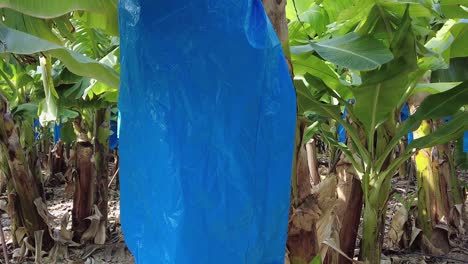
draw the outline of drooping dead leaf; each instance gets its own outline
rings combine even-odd
[[[314,198],[313,196],[310,196],[305,200],[310,202],[302,204],[298,209],[294,209],[291,219],[293,225],[293,229],[300,230],[311,231],[316,226],[312,224],[314,224],[317,219],[318,221],[320,211],[318,207],[316,202],[313,202]]]
[[[58,254],[58,250],[60,246],[58,243],[56,243],[49,252],[47,259],[48,262],[51,263],[55,263],[57,262]]]
[[[37,211],[41,217],[46,223],[50,228],[54,228],[56,225],[55,221],[56,217],[49,213],[48,208],[47,210],[47,205],[43,202],[42,198],[39,197],[34,200],[34,203],[36,206]]]
[[[408,213],[407,209],[403,206],[401,206],[394,214],[393,218],[392,219],[389,231],[389,236],[392,249],[393,248],[398,248],[402,236],[404,232],[404,228],[405,224],[408,220]]]
[[[424,251],[433,255],[438,256],[444,255],[444,253],[443,251],[432,244],[431,240],[430,240],[424,235],[422,235],[422,240],[421,238],[422,246],[422,247]]]
[[[288,246],[290,250],[289,258],[292,263],[297,259],[304,259],[311,260],[314,256],[320,254],[321,258],[336,259],[332,256],[326,256],[328,246],[321,243],[324,237],[331,237],[322,230],[334,222],[330,220],[330,213],[326,213],[334,209],[334,202],[336,199],[336,176],[331,175],[319,184],[313,187],[310,195],[303,200],[299,207],[293,210],[290,220],[288,238]],[[324,215],[327,215],[325,220],[322,219]],[[322,221],[321,226],[319,225],[319,221]]]
[[[451,210],[451,219],[454,224],[458,230],[459,234],[461,235],[465,235],[466,231],[464,226],[465,224],[464,218],[463,215],[463,204],[456,204]]]
[[[326,239],[326,240],[322,242],[324,244],[331,248],[341,255],[345,257],[345,258],[353,263],[360,264],[364,264],[364,262],[360,261],[353,260],[353,259],[348,256],[344,253],[333,239]]]
[[[42,246],[44,230],[39,230],[41,231],[36,231],[34,232],[35,242],[35,263],[37,264],[41,264],[42,262],[42,253],[41,255],[42,250]]]
[[[411,247],[414,242],[419,235],[421,234],[422,230],[414,226],[413,225],[411,236],[410,242],[408,246]]]
[[[27,249],[25,244],[23,242],[20,247],[13,250],[13,254],[12,255],[13,259],[19,260],[18,261],[18,263],[21,263],[21,261],[26,255]]]
[[[72,166],[70,166],[65,173],[65,197],[68,198],[72,198],[74,194],[75,187],[75,183],[74,179],[78,178],[77,177],[77,173],[76,169]]]
[[[81,243],[83,243],[90,240],[94,240],[98,231],[99,231],[99,226],[102,215],[97,206],[95,204],[93,207],[93,215],[90,216],[84,219],[90,220],[90,225],[86,231],[83,234],[81,238]]]
[[[105,243],[106,239],[106,222],[104,221],[100,221],[97,233],[95,237],[94,242],[95,244],[102,245]]]
[[[336,213],[336,206],[337,196],[336,191],[337,179],[335,175],[331,175],[318,185],[318,188],[314,189],[314,193],[316,193],[318,197],[318,203],[321,213],[317,222],[317,237],[320,247],[320,254],[323,261],[327,255],[327,253],[331,263],[338,263],[339,256],[336,251],[329,251],[330,246],[323,242],[327,240],[340,241],[339,233],[340,227],[340,222]],[[337,245],[338,249],[339,245]]]
[[[8,204],[6,200],[2,199],[0,199],[0,210],[5,211],[3,212],[8,212]]]
[[[48,257],[44,258],[44,262],[47,263],[65,263],[69,264],[71,262],[64,262],[69,258],[68,247],[65,245],[63,245],[59,243],[55,243],[53,247],[50,251],[48,255]]]
[[[450,229],[447,225],[439,224],[433,228],[431,238],[431,244],[433,245],[444,254],[448,253],[450,250],[450,244],[449,237]],[[437,251],[438,252],[434,252],[434,254],[439,252]]]
[[[82,254],[81,255],[81,259],[86,259],[92,255],[92,254],[98,250],[102,249],[104,247],[101,245],[87,245],[84,250]]]
[[[25,227],[21,227],[17,228],[15,233],[16,239],[16,241],[24,241],[22,240],[26,237],[27,231]]]
[[[286,247],[286,250],[284,264],[291,264],[289,257],[289,251]]]
[[[69,221],[69,214],[67,211],[62,218],[60,226],[60,239],[66,241],[71,241],[73,236],[73,232],[67,229],[67,228]]]

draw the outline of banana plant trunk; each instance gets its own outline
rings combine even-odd
[[[299,206],[311,192],[311,182],[308,165],[306,146],[302,141],[305,125],[305,121],[297,118],[295,156],[293,160],[292,183],[291,213]],[[302,263],[309,263],[316,254],[317,256],[319,249],[319,244],[317,238],[317,230],[315,220],[308,223],[310,228],[292,231],[291,220],[288,232],[287,248],[289,249],[289,257],[293,262]],[[262,0],[265,11],[281,43],[290,73],[292,79],[294,75],[290,55],[289,39],[288,34],[288,22],[286,16],[286,0]]]
[[[348,160],[344,154],[341,154],[336,166],[336,173],[338,177],[337,192],[337,201],[336,205],[337,209],[337,217],[341,223],[339,233],[339,248],[348,256],[346,257],[340,254],[338,258],[338,263],[348,264],[352,262],[347,258],[353,259],[362,211],[363,195],[363,190],[358,175],[353,167],[352,163]],[[352,151],[351,139],[347,138],[348,146]],[[333,263],[327,260],[326,264],[331,264]]]
[[[78,117],[73,123],[75,131],[77,135],[77,141],[75,155],[72,161],[77,171],[77,176],[75,180],[75,188],[73,200],[72,219],[72,227],[75,233],[74,232],[75,239],[79,240],[88,227],[90,223],[85,219],[92,214],[92,209],[94,202],[95,192],[96,186],[94,165],[92,161],[93,153],[93,147],[82,124],[82,120]]]
[[[92,144],[87,134],[81,119],[74,120],[74,128],[78,139],[75,156],[73,161],[78,173],[75,182],[75,189],[72,215],[73,229],[75,232],[75,239],[81,239],[83,234],[88,229],[90,221],[86,220],[93,212],[93,206],[96,205],[100,216],[97,232],[94,238],[95,244],[104,244],[106,237],[106,232],[108,212],[108,164],[107,160],[110,112],[108,108],[102,108],[95,111],[93,119],[93,131],[94,139]],[[88,237],[85,239],[92,239]]]
[[[385,219],[385,214],[387,210],[388,200],[390,195],[391,185],[391,177],[386,177],[386,179],[382,182],[377,181],[369,184],[369,187],[362,186],[368,190],[368,195],[364,197],[363,229],[363,232],[361,244],[360,259],[361,259],[370,263],[380,263],[381,257]],[[377,176],[373,178],[380,178]]]
[[[339,218],[341,223],[340,236],[340,248],[348,257],[352,258],[354,254],[362,210],[363,194],[361,183],[354,171],[352,165],[348,162],[346,160],[343,155],[337,165],[337,172],[338,180],[337,191],[338,197],[337,204],[338,220]],[[339,257],[339,263],[352,263],[348,259],[341,255]]]
[[[294,212],[313,210],[315,205],[317,205],[317,199],[311,196],[312,187],[308,164],[306,146],[302,140],[306,124],[305,120],[299,119],[297,124],[296,135],[296,144],[295,163],[292,184],[292,192],[290,220],[288,230],[287,246],[291,263],[298,264],[309,263],[318,253],[320,249],[318,241],[317,224],[317,219],[311,218],[305,219],[301,219],[300,214],[295,214]]]
[[[105,239],[105,232],[107,224],[108,212],[108,161],[107,157],[109,146],[110,110],[106,107],[101,109],[97,110],[95,117],[94,132],[95,137],[94,144],[94,155],[96,171],[96,185],[95,202],[102,216],[99,227],[99,231]]]
[[[50,247],[53,241],[49,234],[47,224],[37,211],[34,201],[38,198],[42,198],[43,194],[39,188],[41,184],[37,182],[37,178],[32,173],[20,142],[19,130],[12,118],[7,100],[0,93],[0,150],[3,154],[2,163],[1,167],[5,167],[7,162],[9,170],[8,174],[10,174],[13,187],[16,192],[16,200],[18,208],[20,208],[19,215],[19,220],[17,224],[22,226],[26,229],[28,237],[31,239],[34,237],[34,233],[41,230],[45,231],[42,243],[45,249]]]
[[[380,214],[378,209],[373,206],[366,203],[363,216],[365,220],[363,227],[363,234],[361,248],[361,258],[369,263],[380,263],[381,255],[382,250],[380,240],[381,242],[381,229],[380,227],[384,224],[382,214]]]
[[[452,154],[448,144],[442,144],[431,148],[421,149],[415,154],[414,158],[418,188],[418,222],[422,230],[425,237],[435,245],[439,245],[438,247],[447,249],[449,246],[447,242],[443,247],[438,237],[432,237],[436,225],[440,224],[443,219],[448,223],[454,226],[459,227],[461,221],[457,221],[455,215],[456,205],[463,206],[463,199],[460,184],[457,178]],[[424,120],[419,127],[412,135],[416,139],[428,135],[439,125],[441,121],[431,120]],[[420,104],[428,95],[420,93],[412,97],[409,102],[412,114],[414,113]],[[462,212],[457,213],[462,215]]]
[[[363,218],[363,232],[361,244],[360,259],[372,263],[380,264],[384,232],[386,212],[391,190],[391,180],[398,167],[392,167],[396,164],[389,156],[383,162],[381,170],[372,173],[366,172],[363,176],[361,184],[363,192],[364,207]],[[373,143],[377,153],[381,153],[381,151],[390,141],[392,136],[390,130],[385,127],[392,125],[387,122],[375,131],[376,135],[376,139]],[[370,166],[375,168],[376,160],[372,158]],[[392,168],[395,170],[388,173],[383,173]]]

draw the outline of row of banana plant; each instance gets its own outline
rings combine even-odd
[[[363,235],[361,245],[361,258],[371,263],[380,263],[382,228],[392,186],[390,181],[400,167],[414,155],[422,153],[425,149],[458,139],[468,127],[468,115],[464,112],[468,96],[467,79],[435,79],[436,75],[444,69],[453,70],[453,62],[468,55],[468,50],[464,46],[468,35],[466,3],[459,1],[414,0],[410,1],[380,0],[288,0],[285,11],[284,1],[264,1],[266,7],[278,5],[280,9],[267,8],[267,13],[278,12],[289,19],[289,42],[285,40],[285,28],[282,19],[276,28],[294,72],[294,83],[298,94],[299,148],[315,133],[328,143],[331,148],[341,150],[341,164],[350,164],[346,171],[359,186],[345,196],[346,203],[353,205],[342,207],[358,212],[356,221],[342,223],[342,234],[350,231],[356,233],[363,200]],[[77,149],[85,158],[75,163],[89,163],[90,145],[95,157],[96,169],[91,169],[98,175],[104,175],[103,156],[107,134],[108,109],[116,102],[119,82],[117,0],[84,0],[76,1],[38,0],[0,1],[3,20],[0,24],[0,49],[2,53],[1,92],[5,98],[1,114],[14,119],[0,118],[0,138],[6,153],[12,125],[20,128],[21,147],[34,146],[31,134],[32,118],[39,118],[44,125],[57,121],[65,123],[63,136],[71,141],[79,142]],[[407,121],[400,120],[399,113],[404,104],[421,91],[429,93]],[[81,220],[91,214],[89,203],[95,202],[104,213],[106,199],[77,199],[75,217]],[[451,115],[451,120],[435,126],[402,149],[401,141],[412,131],[427,131],[423,125],[429,120],[438,120]],[[0,165],[5,174],[17,175],[11,179],[26,177],[15,173],[16,163],[2,155]],[[354,249],[356,234],[341,243],[341,248],[348,256]],[[309,189],[294,178],[293,203],[306,198],[298,196],[298,189]],[[347,143],[337,141],[336,130],[339,123],[347,130]],[[422,199],[432,185],[420,183],[420,208],[423,208]],[[35,231],[44,228],[44,222],[26,227],[31,238]],[[34,208],[33,197],[20,199],[23,208]],[[306,252],[307,258],[290,258],[299,263],[308,263],[315,252]],[[455,195],[458,188],[456,177],[451,177],[450,183]],[[420,80],[432,73],[435,83],[424,83]],[[38,216],[25,214],[25,223],[33,223]],[[430,227],[438,223],[433,223],[428,227],[422,229],[430,240]],[[451,207],[459,203],[460,197],[452,197]],[[77,224],[74,228],[83,233],[84,227]],[[13,184],[13,189],[21,193],[20,186]],[[333,260],[324,255],[322,259],[327,262]],[[427,215],[427,209],[421,209],[421,215]],[[417,179],[425,179],[421,172]],[[341,116],[346,107],[346,118]],[[106,197],[104,192],[96,196]],[[316,237],[305,241],[317,241]],[[316,233],[309,230],[308,236]],[[28,155],[19,153],[24,159]]]
[[[423,0],[419,1],[373,0],[290,0],[285,8],[289,22],[289,42],[294,73],[294,83],[297,91],[299,120],[304,120],[310,126],[305,131],[306,138],[318,133],[329,145],[342,151],[342,159],[351,165],[349,170],[360,183],[362,190],[348,193],[344,202],[355,205],[346,209],[360,212],[362,204],[353,201],[363,199],[363,231],[360,254],[361,259],[370,263],[380,263],[385,215],[392,188],[392,178],[406,162],[415,156],[418,184],[419,223],[427,239],[431,240],[431,231],[442,217],[449,218],[449,213],[462,204],[463,199],[452,158],[448,157],[446,161],[451,163],[449,177],[443,180],[436,172],[429,176],[426,172],[433,165],[431,156],[424,156],[429,148],[438,146],[440,155],[449,155],[445,143],[453,141],[460,143],[464,131],[468,130],[468,115],[465,110],[468,103],[468,81],[462,76],[444,80],[433,78],[434,82],[423,82],[442,71],[449,72],[466,71],[466,65],[456,66],[453,62],[461,60],[468,56],[468,49],[465,44],[468,36],[466,1],[443,1]],[[451,207],[431,214],[432,199],[441,200],[442,192]],[[400,112],[405,103],[418,101],[412,115],[403,122],[400,117]],[[340,241],[349,247],[341,249],[352,258],[356,237],[350,242]],[[336,134],[339,125],[345,128],[347,135],[346,143],[339,141]],[[359,221],[351,223],[342,218],[341,228],[349,229],[348,225],[352,224],[351,231],[357,232]],[[415,139],[403,149],[406,136],[414,131]],[[297,258],[290,256],[294,263],[308,263],[311,259]],[[443,122],[438,121],[449,116],[451,120]],[[323,261],[330,262],[330,258],[322,257]],[[341,115],[346,108],[346,117]]]
[[[75,238],[84,241],[92,239],[97,243],[104,243],[106,235],[107,211],[108,164],[107,160],[110,112],[116,106],[119,86],[119,47],[117,5],[116,0],[82,1],[2,1],[0,5],[1,20],[0,25],[0,97],[1,101],[0,114],[0,174],[6,175],[10,200],[13,236],[14,241],[22,244],[23,238],[20,234],[26,234],[30,243],[34,243],[35,236],[41,229],[45,231],[42,241],[46,250],[52,248],[54,240],[63,243],[72,237],[57,237],[48,230],[53,228],[41,212],[38,199],[44,199],[43,183],[45,179],[37,165],[39,151],[48,154],[51,160],[54,155],[48,146],[38,150],[38,145],[49,145],[50,138],[46,138],[54,124],[61,124],[62,140],[74,149],[68,159],[69,171],[64,173],[73,174],[74,194],[72,217]],[[90,217],[97,209],[101,215],[98,228],[89,233]],[[39,120],[41,128],[34,128],[34,120]],[[34,136],[34,132],[42,135],[39,141]]]

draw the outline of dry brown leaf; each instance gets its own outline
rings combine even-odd
[[[47,259],[46,259],[48,263],[56,263],[57,261],[58,255],[59,257],[58,250],[60,246],[58,243],[56,243],[49,252]]]
[[[0,210],[5,211],[3,212],[8,212],[8,204],[6,200],[0,199]]]
[[[404,206],[401,206],[394,214],[393,218],[392,219],[389,231],[389,236],[392,248],[399,248],[399,243],[404,232],[404,226],[408,220],[408,212]]]
[[[284,264],[291,264],[289,257],[289,252],[288,248],[286,248],[285,259]]]
[[[436,256],[439,256],[444,255],[444,252],[440,249],[433,245],[431,241],[425,236],[423,235],[421,240],[423,249],[424,251]]]
[[[334,251],[329,251],[329,246],[323,243],[325,241],[330,239],[334,241],[340,241],[339,235],[340,223],[336,213],[336,205],[337,197],[336,190],[337,180],[335,175],[331,175],[321,182],[318,189],[314,190],[318,198],[318,204],[321,211],[317,225],[317,237],[320,248],[320,254],[323,260],[327,255],[327,253],[331,263],[338,263],[339,254]]]
[[[337,244],[335,240],[331,239],[328,239],[322,242],[322,243],[328,246],[333,249],[341,255],[345,257],[347,259],[353,263],[360,264],[364,264],[364,262],[360,261],[354,260],[345,254],[340,248]]]
[[[42,245],[44,230],[39,230],[41,231],[36,231],[34,232],[35,242],[35,264],[41,264],[42,262],[42,253],[41,255],[42,249]]]
[[[96,205],[95,206],[94,204],[93,209],[94,214],[84,219],[90,220],[90,225],[88,229],[84,232],[81,238],[81,243],[83,243],[87,241],[92,240],[96,237],[96,235],[99,230],[99,226],[102,215]]]
[[[82,254],[81,255],[81,259],[86,259],[92,255],[92,254],[98,250],[102,249],[104,247],[101,245],[87,245],[84,250]]]
[[[451,217],[454,223],[457,228],[460,235],[465,235],[466,231],[464,227],[465,223],[465,222],[463,218],[463,204],[455,204],[451,211]]]
[[[95,244],[102,245],[105,243],[106,239],[106,223],[105,221],[101,221],[99,225],[97,233],[95,237],[94,242]]]
[[[310,209],[304,208],[306,209],[298,209],[295,213],[291,218],[291,220],[294,226],[298,229],[308,231],[312,231],[313,227],[314,227],[313,223],[320,217],[317,213]]]
[[[20,247],[13,250],[13,254],[12,255],[13,259],[21,259],[25,257],[27,251],[26,246],[23,242]]]
[[[39,197],[34,200],[34,203],[38,212],[41,217],[46,223],[50,228],[54,228],[56,225],[55,221],[56,217],[49,213],[48,208],[47,210],[47,205],[43,202],[42,198]]]
[[[422,230],[418,228],[417,228],[413,225],[411,236],[411,239],[409,244],[408,247],[411,247],[414,242],[419,235],[421,234]]]
[[[22,240],[26,237],[27,231],[25,227],[20,227],[18,228],[17,229],[15,233],[16,239],[16,241],[24,241]]]

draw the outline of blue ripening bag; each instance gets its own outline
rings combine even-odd
[[[119,4],[121,40],[121,86],[119,102],[121,122],[119,134],[121,191],[121,221],[126,242],[138,264],[169,263],[182,264],[241,263],[276,264],[283,263],[287,233],[296,113],[295,93],[280,44],[259,0],[201,0],[183,1],[121,0]]]

